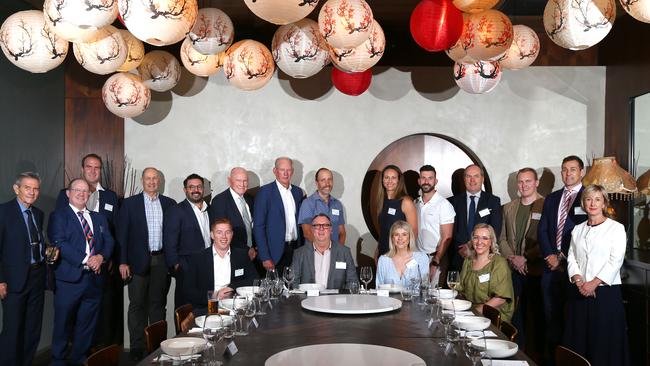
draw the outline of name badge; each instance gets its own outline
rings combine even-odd
[[[539,213],[533,212],[531,216],[531,219],[534,220],[540,220],[541,218],[541,213]]]
[[[575,215],[586,215],[586,212],[581,208],[583,207],[577,206],[579,207],[575,207],[574,212]]]
[[[490,274],[488,273],[477,276],[479,279],[479,283],[484,283],[490,280]]]
[[[378,289],[377,292],[377,296],[384,297],[388,297],[389,295],[389,290],[385,289]]]
[[[243,268],[241,269],[236,269],[235,272],[234,276],[236,277],[243,276],[244,274],[244,270]]]
[[[104,207],[105,210],[110,211],[112,212],[113,210],[113,205],[106,203]]]
[[[484,217],[490,214],[490,209],[486,208],[484,209],[483,209],[479,211],[479,215],[480,217]]]
[[[335,269],[346,269],[347,267],[347,263],[345,262],[338,262],[338,260],[335,264]]]
[[[332,215],[339,216],[339,209],[332,209],[331,211]]]
[[[388,214],[391,215],[395,215],[396,213],[396,209],[394,208],[389,208],[388,210]]]
[[[417,266],[417,262],[413,259],[411,259],[408,263],[407,261],[406,267],[409,268],[413,268]]]
[[[311,290],[308,290],[307,292],[307,296],[310,297],[315,296],[319,296],[319,290],[315,289]]]

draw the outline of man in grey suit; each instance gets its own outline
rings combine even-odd
[[[312,245],[305,245],[299,248],[294,252],[292,265],[295,275],[295,283],[316,283],[324,285],[327,289],[344,289],[349,281],[356,280],[356,270],[350,249],[343,245],[331,241],[331,234],[332,226],[330,218],[325,214],[318,214],[311,220],[311,228],[314,240]]]

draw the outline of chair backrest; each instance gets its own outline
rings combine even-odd
[[[505,321],[501,321],[500,328],[501,332],[503,332],[506,337],[508,337],[510,341],[514,342],[518,332],[517,328],[515,327],[511,324]]]
[[[590,362],[582,356],[575,352],[570,349],[563,346],[557,346],[555,353],[556,366],[591,366]]]
[[[182,333],[181,324],[187,317],[192,311],[192,305],[190,304],[186,304],[179,307],[175,310],[175,330],[177,335],[181,333]]]
[[[500,328],[501,320],[501,316],[499,311],[495,308],[489,305],[485,304],[483,306],[483,315],[491,320],[491,322],[495,327]]]
[[[88,366],[119,366],[119,357],[122,349],[118,344],[113,344],[98,351],[89,356],[86,360],[85,365]]]
[[[144,330],[147,354],[151,353],[155,350],[160,347],[160,343],[166,339],[167,339],[167,323],[164,319],[147,326]]]

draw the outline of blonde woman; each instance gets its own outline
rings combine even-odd
[[[406,222],[402,220],[397,220],[391,227],[390,232],[389,249],[387,253],[379,258],[377,269],[377,286],[384,284],[399,284],[404,287],[409,285],[409,279],[414,278],[419,279],[424,276],[428,277],[429,263],[428,257],[425,253],[417,251],[412,227]]]

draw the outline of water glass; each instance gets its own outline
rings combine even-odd
[[[268,293],[268,281],[261,279],[257,279],[253,281],[254,291],[254,299],[257,303],[255,315],[266,315],[263,305],[265,294],[269,294]],[[266,296],[268,299],[268,295]]]
[[[373,276],[372,267],[368,266],[362,266],[360,272],[360,280],[365,284],[363,293],[364,292],[368,292],[368,285],[372,280]]]
[[[413,287],[410,285],[408,286],[403,286],[401,289],[401,294],[402,300],[406,302],[410,302],[411,301],[413,297],[414,291]]]
[[[223,318],[217,314],[207,315],[205,318],[202,331],[203,337],[208,343],[209,345],[203,354],[209,366],[215,365],[219,362],[217,360],[216,343],[223,338]]]
[[[359,282],[355,280],[352,280],[348,282],[348,289],[351,295],[359,294],[360,291]]]
[[[465,354],[472,363],[472,365],[477,365],[482,366],[480,361],[486,354],[486,345],[485,336],[483,331],[467,331],[464,336],[462,340],[462,344],[463,350]]]

